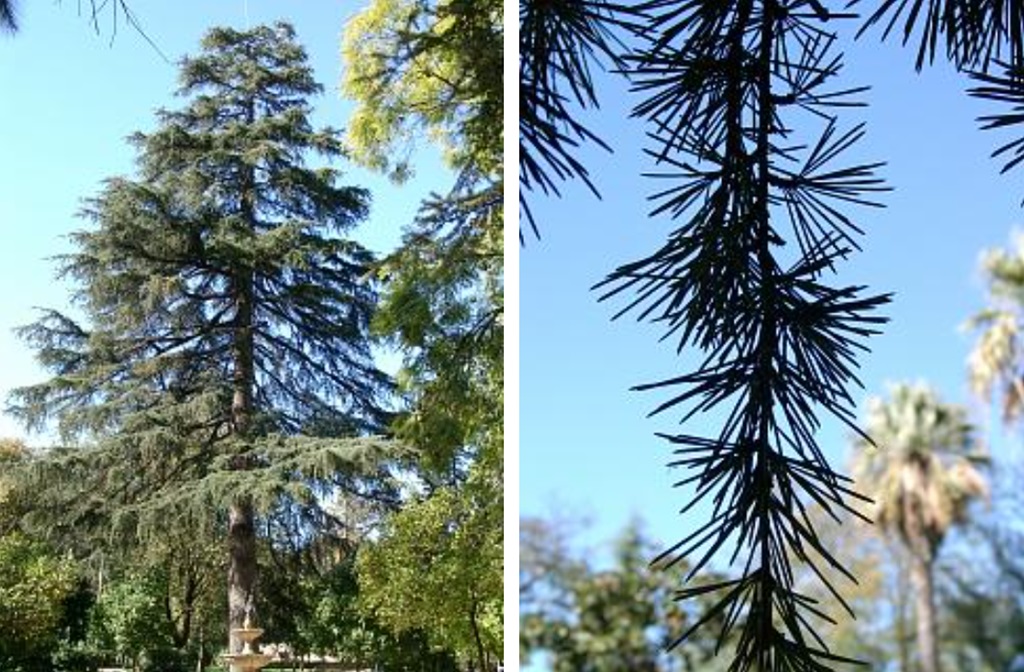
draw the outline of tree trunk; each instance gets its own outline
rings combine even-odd
[[[247,614],[251,617],[254,625],[258,622],[255,615],[254,591],[257,574],[255,515],[251,498],[241,493],[230,506],[228,525],[229,564],[228,573],[229,645],[232,652],[240,650],[242,642],[229,631],[244,626]],[[233,434],[244,448],[244,441],[249,438],[253,406],[254,366],[253,327],[253,279],[251,270],[238,272],[234,289],[236,302],[232,414]],[[236,455],[233,468],[243,470],[250,468],[248,455]]]
[[[229,513],[229,529],[228,534],[229,546],[228,595],[229,617],[229,629],[242,628],[248,611],[253,608],[254,590],[257,572],[256,551],[256,542],[253,507],[248,499],[239,499],[231,507]],[[232,634],[229,641],[230,651],[235,652],[240,650],[242,642]]]
[[[253,270],[242,264],[233,274],[232,291],[235,307],[233,345],[233,394],[231,411],[233,436],[243,447],[250,438],[255,382],[254,337],[255,295]],[[230,506],[228,535],[229,547],[228,590],[230,652],[238,652],[243,642],[230,632],[244,626],[248,614],[252,619],[252,624],[256,625],[254,590],[258,573],[256,548],[255,515],[251,498],[241,493]],[[245,166],[240,187],[240,200],[241,214],[250,229],[256,231],[255,167]],[[251,469],[250,457],[238,454],[233,467],[240,470]],[[255,119],[255,102],[250,98],[246,103],[246,120],[251,124]]]
[[[905,550],[898,548],[893,548],[891,552],[896,561],[897,574],[896,581],[896,639],[899,656],[899,672],[912,672],[911,661],[910,644],[913,639],[909,626],[910,618],[908,612],[909,603],[908,572]]]
[[[469,618],[477,650],[477,656],[481,672],[485,672],[487,668],[486,662],[487,658],[479,629],[477,619],[477,604],[475,600],[471,604]]]
[[[939,672],[939,665],[937,648],[935,614],[932,575],[932,564],[927,559],[920,557],[916,554],[911,554],[911,563],[910,572],[915,591],[917,636],[921,672]]]

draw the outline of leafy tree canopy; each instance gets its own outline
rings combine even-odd
[[[671,601],[684,566],[669,568],[648,563],[657,552],[658,544],[646,535],[637,519],[629,523],[612,543],[611,560],[603,565],[591,559],[595,552],[576,547],[573,529],[558,521],[528,518],[521,523],[521,585],[527,586],[521,596],[521,647],[525,657],[543,653],[550,656],[554,672],[614,672],[622,669],[652,672],[725,671],[730,663],[714,637],[699,635],[668,652],[678,630],[685,630],[699,619],[701,610],[712,603],[682,604]],[[711,575],[709,583],[723,578]]]
[[[474,172],[488,177],[502,174],[502,3],[497,0],[374,0],[345,29],[343,52],[346,65],[343,92],[359,103],[347,129],[354,159],[400,179],[410,170],[408,159],[413,140],[422,132],[441,147],[450,166],[459,172],[470,166]]]
[[[358,104],[348,131],[355,158],[400,179],[407,173],[410,141],[420,133],[438,145],[456,176],[450,193],[431,197],[407,229],[401,247],[377,267],[384,284],[383,299],[374,324],[376,331],[402,351],[404,359],[398,382],[409,404],[392,425],[397,436],[420,451],[414,471],[418,487],[403,509],[388,519],[380,539],[359,552],[360,601],[383,622],[400,630],[421,629],[434,644],[448,647],[481,670],[501,655],[503,386],[502,37],[501,2],[457,0],[376,0],[347,26],[345,40],[346,77],[343,88]]]
[[[502,507],[489,504],[494,500],[501,501],[501,480],[494,478],[494,469],[477,461],[471,469],[466,483],[457,488],[445,487],[420,500],[407,503],[401,512],[390,519],[384,530],[382,542],[367,544],[360,552],[357,569],[363,592],[362,600],[372,614],[397,631],[422,630],[435,646],[453,651],[463,660],[473,662],[478,670],[490,669],[502,656]]]
[[[0,646],[0,669],[30,672],[46,670],[49,660],[49,652],[56,643],[63,614],[63,603],[73,592],[76,584],[75,567],[67,560],[56,557],[42,544],[17,533],[0,536]]]

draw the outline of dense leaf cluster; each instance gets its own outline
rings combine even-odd
[[[502,5],[495,0],[376,0],[350,23],[345,37],[345,89],[358,103],[348,131],[354,158],[400,178],[410,169],[403,157],[418,129],[433,141],[456,176],[450,189],[425,200],[416,219],[405,229],[401,245],[376,267],[383,284],[382,300],[373,324],[377,333],[400,350],[404,359],[397,380],[407,406],[392,425],[396,437],[418,450],[404,507],[385,519],[380,538],[361,547],[357,564],[361,600],[385,625],[401,632],[424,632],[431,645],[454,651],[462,666],[488,670],[500,659],[502,646],[503,385],[504,340],[502,118]]]

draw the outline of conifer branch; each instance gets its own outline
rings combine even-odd
[[[816,502],[830,514],[853,511],[848,499],[861,499],[829,465],[815,438],[822,409],[855,429],[848,385],[857,382],[855,354],[884,319],[873,313],[889,296],[862,296],[860,287],[833,288],[822,282],[855,247],[858,228],[838,207],[845,204],[877,205],[871,195],[886,190],[874,173],[878,163],[836,167],[840,156],[863,135],[860,127],[838,134],[834,110],[861,104],[850,97],[864,89],[828,90],[842,63],[830,53],[834,37],[822,24],[838,17],[818,3],[776,0],[693,3],[652,0],[641,5],[649,29],[647,39],[627,57],[634,90],[645,96],[633,113],[648,120],[653,147],[647,152],[665,171],[654,176],[671,186],[656,193],[654,213],[685,220],[662,248],[644,259],[621,266],[599,285],[602,299],[634,294],[617,316],[630,312],[663,326],[681,349],[693,346],[704,354],[697,371],[641,386],[637,389],[679,389],[653,413],[684,407],[683,422],[722,405],[729,410],[718,436],[664,435],[676,448],[673,465],[695,472],[678,484],[696,487],[689,511],[701,501],[712,508],[706,522],[654,561],[670,565],[689,559],[688,581],[713,563],[728,563],[740,576],[713,587],[681,588],[679,600],[716,592],[719,601],[676,642],[711,622],[720,623],[719,642],[738,634],[731,671],[826,670],[852,661],[830,651],[816,629],[833,618],[794,589],[794,562],[807,563],[845,610],[849,610],[831,572],[855,580],[823,545],[806,514],[805,502]],[[781,115],[803,111],[805,121],[825,121],[818,141],[803,148],[779,141],[795,134]],[[796,258],[784,267],[779,249],[789,240],[797,242]],[[789,234],[778,222],[789,219]]]

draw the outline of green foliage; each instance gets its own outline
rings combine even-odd
[[[147,653],[170,648],[171,640],[168,630],[163,601],[166,594],[166,580],[155,573],[146,575],[127,577],[107,589],[99,598],[93,613],[89,637],[99,648],[112,652],[120,659],[129,662],[134,669]]]
[[[82,320],[52,310],[21,331],[52,378],[12,393],[11,410],[33,429],[54,421],[69,449],[53,451],[38,469],[37,481],[73,474],[48,510],[58,527],[111,535],[128,545],[155,532],[208,530],[227,522],[231,624],[240,625],[256,584],[255,519],[282,510],[301,510],[310,529],[324,516],[319,504],[339,489],[353,496],[393,496],[386,463],[398,450],[391,442],[370,436],[384,430],[391,416],[383,407],[393,385],[373,363],[368,330],[378,293],[370,273],[372,254],[347,236],[368,213],[369,195],[363,188],[340,185],[338,167],[307,165],[315,156],[331,163],[344,155],[339,132],[310,125],[310,98],[322,91],[290,24],[279,23],[244,31],[214,28],[203,38],[201,54],[182,60],[179,95],[186,100],[180,109],[159,111],[157,130],[130,138],[137,151],[137,177],[112,177],[82,211],[92,227],[72,234],[73,252],[61,258],[60,275],[76,284],[72,300]]]
[[[408,155],[413,139],[421,132],[440,145],[450,166],[461,172],[469,166],[482,175],[500,175],[502,151],[502,3],[497,0],[374,0],[345,29],[343,52],[346,65],[342,91],[358,105],[347,128],[353,159],[400,179],[409,173]]]
[[[394,426],[398,436],[425,452],[427,471],[447,470],[458,451],[498,441],[502,419],[503,291],[502,137],[503,133],[501,64],[502,44],[501,4],[497,2],[381,0],[371,4],[347,26],[345,42],[346,74],[345,88],[358,104],[348,132],[357,159],[384,170],[398,140],[411,134],[410,124],[418,125],[446,149],[450,164],[457,172],[456,185],[447,196],[430,198],[405,236],[401,247],[378,266],[378,273],[385,281],[385,294],[374,321],[376,332],[395,343],[407,357],[400,380],[412,407]]]
[[[277,554],[273,560],[275,571],[264,577],[261,593],[266,603],[262,609],[267,629],[263,640],[288,642],[294,652],[301,653],[310,652],[334,656],[353,669],[364,669],[376,665],[388,670],[419,672],[456,670],[456,664],[450,653],[430,646],[422,632],[408,631],[397,634],[363,611],[359,602],[359,587],[354,568],[354,553],[342,551],[341,561],[332,559],[325,568],[316,567],[300,554],[288,556]]]
[[[501,501],[501,474],[484,460],[477,460],[470,468],[465,485],[439,488],[427,497],[408,502],[400,512],[390,517],[379,542],[366,544],[360,551],[357,566],[362,601],[367,611],[382,623],[398,632],[421,630],[435,647],[451,650],[463,661],[475,660],[478,669],[486,669],[502,656],[502,508],[489,503],[494,500]]]
[[[279,438],[252,445],[256,437],[305,433],[349,435],[375,429],[385,417],[376,402],[388,388],[386,378],[372,366],[366,334],[376,293],[362,277],[372,257],[356,243],[338,237],[366,215],[368,196],[361,188],[334,186],[337,170],[305,168],[304,157],[310,152],[339,157],[341,145],[332,129],[316,131],[308,125],[306,97],[319,92],[289,25],[243,32],[215,29],[204,40],[205,55],[183,61],[181,94],[192,98],[185,110],[160,112],[161,127],[150,135],[136,134],[141,180],[112,179],[83,212],[96,228],[73,235],[78,251],[63,258],[61,274],[78,282],[75,301],[91,322],[89,330],[55,311],[22,331],[55,378],[15,392],[13,410],[32,427],[55,417],[64,437],[98,438],[123,464],[163,483],[213,481],[232,468],[231,457],[254,451],[246,460],[271,472],[261,475],[284,482],[299,469],[288,457],[300,451],[316,452],[314,445],[294,446]],[[232,376],[249,377],[254,415],[251,436],[240,442],[232,428]],[[134,494],[173,496],[171,488],[143,482],[128,488]],[[244,293],[252,305],[252,323],[244,323],[237,302]],[[241,371],[237,350],[251,345],[251,371]],[[287,458],[279,471],[270,469],[275,452]],[[111,464],[115,481],[122,472]]]
[[[963,528],[955,543],[950,544],[938,564],[940,614],[939,625],[946,669],[977,670],[981,672],[1015,670],[1020,661],[1016,660],[1024,649],[1024,531],[1019,524],[1024,518],[1024,496],[1021,486],[1024,481],[1024,465],[1019,456],[1010,459],[1007,455],[992,468],[992,508],[979,509]]]
[[[539,653],[550,655],[553,672],[616,672],[629,669],[651,672],[702,671],[714,672],[728,669],[727,655],[717,655],[715,638],[698,636],[667,652],[678,632],[689,628],[712,603],[702,600],[695,604],[672,602],[675,587],[686,565],[669,568],[649,564],[659,545],[644,534],[638,521],[631,522],[614,542],[611,560],[603,567],[589,558],[594,554],[574,547],[573,532],[557,523],[534,518],[521,521],[521,596],[520,644],[524,659]],[[709,583],[723,578],[711,575]]]
[[[74,592],[76,584],[75,567],[70,561],[53,556],[45,546],[18,533],[12,533],[0,537],[0,669],[16,672],[43,672],[49,669],[50,655],[57,647],[60,634],[59,627],[63,619],[65,601]]]
[[[163,565],[153,564],[151,560],[137,557],[129,566],[131,570],[107,582],[90,614],[86,653],[99,658],[108,664],[117,663],[146,672],[186,672],[194,669],[200,652],[199,641],[206,642],[206,656],[223,641],[224,595],[222,590],[211,591],[208,586],[194,584],[180,585],[182,576],[192,561],[189,557]],[[220,587],[223,573],[218,571],[216,578]],[[208,582],[212,577],[201,577]]]
[[[103,654],[93,645],[86,641],[62,641],[51,657],[52,665],[49,672],[97,672],[103,661]]]
[[[0,536],[5,535],[19,527],[21,518],[25,513],[31,495],[24,489],[21,477],[21,472],[30,456],[30,452],[24,442],[18,439],[2,438],[0,442]]]
[[[358,103],[349,127],[349,143],[357,160],[401,180],[410,170],[405,152],[420,131],[440,147],[449,166],[456,170],[456,182],[449,194],[430,198],[405,234],[401,247],[377,266],[385,291],[373,324],[377,333],[400,349],[405,357],[398,381],[408,406],[392,425],[397,437],[419,451],[411,473],[413,492],[402,508],[386,520],[379,539],[361,548],[357,565],[361,602],[378,622],[401,633],[422,631],[435,647],[446,649],[483,670],[501,657],[503,458],[503,352],[502,7],[496,0],[376,0],[346,27],[344,50],[346,65],[345,91]]]
[[[357,159],[382,169],[396,142],[411,133],[410,124],[419,125],[447,150],[450,164],[457,172],[456,184],[449,195],[430,199],[406,234],[401,247],[377,267],[386,291],[375,321],[376,332],[392,340],[406,355],[401,387],[411,396],[412,411],[396,423],[398,435],[422,450],[430,451],[428,468],[447,467],[456,451],[495,441],[501,427],[503,271],[502,156],[501,4],[497,2],[380,0],[358,15],[345,29],[346,90],[358,103],[348,134]]]
[[[421,221],[425,228],[407,236],[402,248],[390,257],[381,268],[387,279],[386,291],[374,323],[375,329],[398,345],[407,356],[399,380],[401,390],[407,394],[411,409],[398,417],[393,427],[399,437],[422,451],[421,465],[429,472],[445,471],[462,450],[500,450],[503,404],[503,304],[500,190],[496,187],[486,193],[464,198],[453,196],[447,205],[436,204],[460,219],[459,229],[446,234],[427,217]]]

